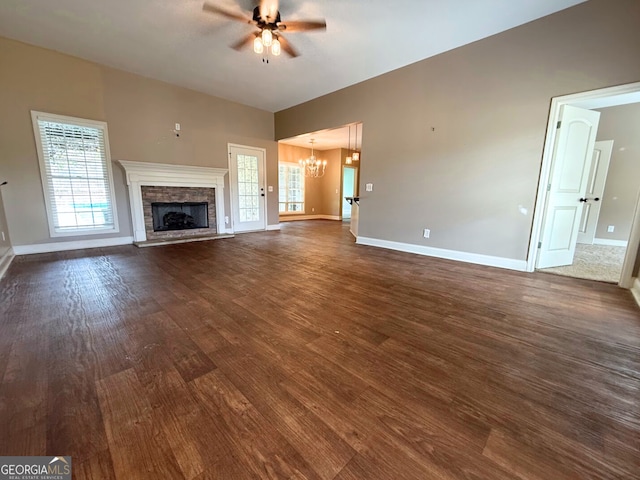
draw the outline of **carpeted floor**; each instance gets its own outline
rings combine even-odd
[[[619,283],[626,247],[622,247],[598,245],[577,244],[573,265],[540,269],[539,271],[577,278],[589,279],[613,283]]]

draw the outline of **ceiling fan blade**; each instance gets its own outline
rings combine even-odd
[[[256,38],[256,34],[252,32],[252,33],[248,34],[242,38],[242,39],[235,43],[231,45],[231,49],[232,48],[239,51],[240,50],[244,48],[253,43],[254,39]]]
[[[299,55],[299,54],[292,46],[288,41],[288,40],[281,35],[278,35],[278,39],[280,43],[281,49],[286,52],[289,56],[294,57],[300,56]]]
[[[247,23],[252,23],[251,19],[245,15],[224,9],[208,2],[203,3],[203,10],[209,12],[217,14],[233,20],[241,21]]]
[[[279,6],[278,4],[278,0],[260,0],[259,10],[261,17],[265,22],[270,23],[275,22],[278,15]]]
[[[326,30],[326,20],[308,20],[306,21],[289,21],[278,24],[278,28],[289,33],[292,32],[296,32],[314,30]]]

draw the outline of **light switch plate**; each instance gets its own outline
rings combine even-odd
[[[365,189],[368,193],[369,192],[373,191],[373,183],[367,183],[365,187]]]
[[[273,186],[268,186],[268,192],[273,192]]]

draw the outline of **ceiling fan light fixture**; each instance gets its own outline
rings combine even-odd
[[[264,50],[264,46],[260,36],[256,36],[253,43],[254,52],[258,54],[262,54]]]
[[[281,46],[279,41],[277,38],[273,40],[271,47],[271,53],[275,56],[279,56],[281,52]]]
[[[265,47],[269,47],[272,45],[273,41],[273,35],[270,29],[266,28],[262,30],[262,35],[261,33],[262,38],[262,42]]]
[[[297,32],[326,30],[326,20],[320,19],[296,20],[288,23],[283,23],[278,7],[278,1],[255,0],[251,3],[259,3],[253,10],[253,13],[245,12],[240,13],[235,10],[220,6],[212,0],[204,0],[203,11],[224,17],[231,20],[251,25],[256,28],[255,35],[258,39],[252,38],[255,33],[248,33],[238,41],[229,46],[235,50],[239,51],[249,46],[252,40],[254,52],[264,56],[262,59],[263,63],[269,63],[268,57],[270,52],[273,56],[278,56],[284,53],[291,57],[296,57],[300,55],[293,46],[280,34],[285,31],[293,33]],[[233,3],[240,3],[238,0]]]

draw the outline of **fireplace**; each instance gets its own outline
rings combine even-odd
[[[215,188],[163,186],[141,186],[145,232],[147,240],[155,240],[175,238],[183,239],[192,236],[217,235],[216,216],[216,205],[217,201]]]
[[[208,235],[219,235],[225,233],[224,180],[227,170],[219,168],[126,161],[118,161],[124,168],[129,189],[130,203],[134,233],[134,242],[141,243],[149,240],[201,238]],[[170,210],[154,214],[152,204],[174,204]],[[164,216],[172,212],[166,219],[166,226]]]
[[[151,207],[153,231],[184,230],[199,228],[209,228],[208,215],[208,202],[152,202]]]

